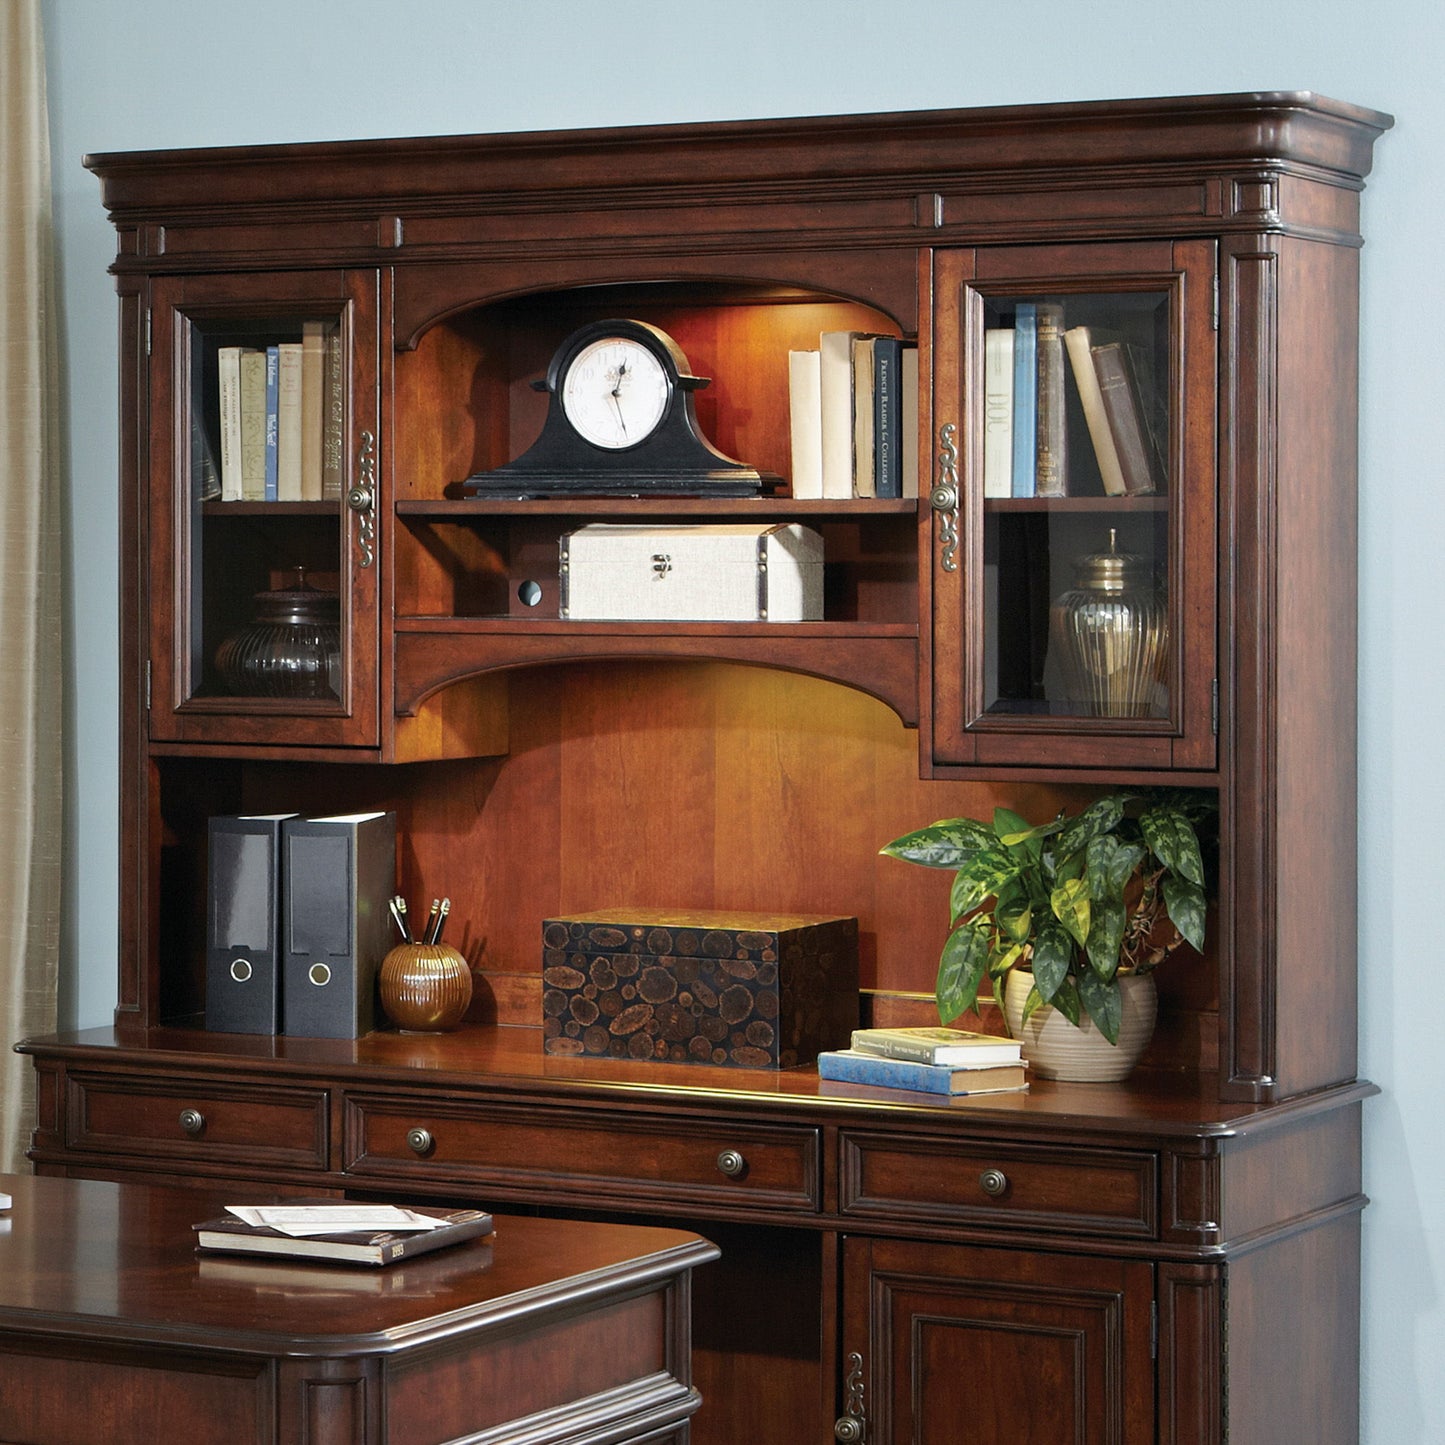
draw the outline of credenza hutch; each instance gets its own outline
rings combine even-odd
[[[485,1202],[500,1209],[686,1223],[722,1246],[695,1284],[700,1443],[1348,1442],[1357,1436],[1362,1081],[1356,1078],[1355,755],[1356,358],[1360,191],[1387,116],[1302,92],[89,157],[119,235],[122,867],[118,1007],[113,1027],[26,1042],[40,1081],[31,1159],[41,1173]],[[1121,1086],[1035,1082],[1028,1093],[947,1100],[819,1082],[816,1073],[543,1055],[541,920],[624,905],[856,916],[865,1022],[928,1022],[948,879],[877,854],[910,827],[1003,804],[1038,817],[1117,785],[1208,789],[1219,801],[1219,853],[1207,951],[1161,971],[1161,1021],[1143,1065]],[[449,1034],[377,1032],[355,1042],[225,1034],[205,1029],[206,819],[219,813],[396,811],[402,893],[451,898],[449,937],[470,959],[478,986],[468,1022]],[[549,399],[535,387],[563,338],[609,317],[661,327],[710,385],[693,393],[699,426],[720,450],[784,481],[758,496],[466,495],[462,483],[514,461],[537,437]],[[824,538],[824,617],[798,623],[576,621],[559,605],[558,539],[581,524],[800,522]],[[1044,305],[1127,344],[1158,442],[1158,486],[1139,495],[1104,490],[1081,416],[1063,419],[1071,480],[1064,496],[984,496],[984,336]],[[916,468],[896,497],[793,497],[788,358],[830,330],[896,337],[917,351]],[[242,501],[216,495],[221,351],[311,341],[329,356],[321,498]],[[1097,716],[1069,699],[1048,646],[1050,603],[1109,540],[1150,564],[1167,619],[1167,652],[1139,715]],[[245,695],[216,660],[265,594],[299,585],[339,597],[339,661],[312,696]]]

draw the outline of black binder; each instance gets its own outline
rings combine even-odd
[[[371,1031],[376,1021],[377,976],[390,943],[391,922],[387,902],[395,894],[396,820],[393,812],[289,820],[283,825],[282,992],[285,1034],[310,1037],[357,1038]]]
[[[208,821],[208,899],[205,1027],[212,1031],[272,1035],[282,1031],[278,945],[281,869],[281,826],[292,814],[212,817]]]

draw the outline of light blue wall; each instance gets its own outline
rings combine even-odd
[[[1445,1440],[1444,1174],[1440,1122],[1445,1076],[1434,1013],[1440,1010],[1442,835],[1432,821],[1445,813],[1442,513],[1442,241],[1445,237],[1445,9],[1435,0],[1222,0],[1189,8],[1145,0],[979,5],[939,0],[733,0],[708,6],[649,0],[500,5],[496,0],[244,0],[221,6],[189,0],[45,0],[66,351],[71,580],[68,907],[65,1010],[71,1022],[107,1022],[114,1000],[116,872],[116,689],[115,302],[107,268],[114,240],[80,155],[100,150],[600,125],[1257,89],[1310,89],[1395,113],[1398,127],[1381,141],[1364,208],[1361,507],[1361,943],[1362,1068],[1384,1091],[1368,1108],[1363,1439],[1370,1445],[1420,1445]]]

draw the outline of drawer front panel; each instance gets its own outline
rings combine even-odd
[[[478,1104],[475,1108],[352,1095],[346,1101],[344,1133],[345,1168],[351,1176],[379,1179],[439,1180],[483,1186],[498,1198],[615,1200],[632,1206],[669,1204],[815,1213],[819,1204],[819,1147],[817,1131],[640,1118],[549,1108],[543,1110]]]
[[[287,1088],[271,1083],[255,1086],[144,1077],[121,1077],[72,1071],[67,1082],[67,1145],[72,1151],[139,1156],[155,1160],[220,1162],[229,1165],[261,1165],[323,1169],[328,1168],[328,1093],[322,1088]]]
[[[992,1229],[1047,1230],[1153,1239],[1158,1231],[1158,1166],[1155,1154],[1143,1151],[1065,1149],[1013,1144],[959,1146],[955,1140],[846,1131],[840,1136],[840,1211],[845,1217],[958,1225],[972,1222]]]

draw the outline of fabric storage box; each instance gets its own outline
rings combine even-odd
[[[789,622],[822,620],[823,611],[823,542],[821,534],[797,524],[726,523],[689,525],[634,525],[598,523],[562,535],[559,556],[561,616],[577,620],[765,621]]]
[[[778,1069],[811,1062],[820,1050],[846,1046],[858,1019],[858,924],[852,917],[616,909],[548,920],[543,923],[543,1046],[548,1053]]]

